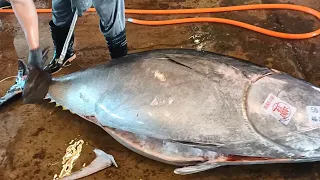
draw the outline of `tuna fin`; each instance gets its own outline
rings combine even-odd
[[[215,148],[224,146],[224,144],[222,143],[217,143],[219,142],[207,144],[201,143],[197,143],[185,141],[177,141],[173,140],[173,142],[176,142],[186,145],[197,148],[201,148],[210,149],[213,147],[215,147]]]
[[[94,149],[94,154],[95,152],[96,157],[88,166],[81,169],[75,172],[68,176],[61,178],[63,180],[68,180],[79,179],[88,176],[106,168],[112,165],[112,164],[116,167],[118,167],[117,163],[115,161],[113,156],[106,153],[99,149]]]
[[[43,98],[46,100],[50,99],[50,96],[49,98],[48,94]]]
[[[251,165],[264,164],[285,163],[293,163],[312,162],[319,161],[319,158],[312,158],[292,159],[270,159],[264,158],[246,157],[242,156],[244,157],[236,158],[239,156],[229,156],[228,158],[223,161],[221,161],[222,159],[218,162],[209,161],[195,165],[196,166],[189,166],[176,169],[174,171],[175,174],[179,174],[184,175],[196,173],[216,168],[221,166],[240,165]]]
[[[175,169],[174,172],[176,174],[185,175],[197,173],[211,169],[217,168],[218,167],[222,165],[223,164],[211,162],[203,162],[205,163],[201,163],[194,166],[189,166]]]
[[[6,80],[6,79],[13,78],[15,77],[16,79],[14,84],[7,90],[5,95],[2,97],[0,97],[0,106],[5,103],[11,100],[18,95],[22,94],[25,82],[25,78],[28,73],[28,69],[26,64],[25,64],[23,60],[19,59],[18,60],[18,71],[16,76],[11,76],[1,80],[0,82],[2,82]]]
[[[21,59],[18,59],[18,76],[21,77],[28,75],[29,71],[27,64]]]
[[[43,98],[46,100],[50,99],[51,101],[52,99],[52,98],[49,93]]]

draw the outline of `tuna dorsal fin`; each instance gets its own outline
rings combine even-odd
[[[174,142],[176,142],[186,145],[194,147],[201,148],[209,149],[213,147],[217,148],[218,147],[223,147],[224,145],[223,143],[219,143],[219,142],[204,144],[206,143],[199,143],[184,141],[175,141],[174,139]]]
[[[189,66],[192,65],[194,58],[193,56],[182,55],[172,54],[166,54],[166,58],[170,61],[177,64],[184,66],[190,69],[191,69],[193,68]]]
[[[178,168],[174,170],[175,175],[176,174],[185,175],[192,174],[204,171],[211,169],[218,168],[216,167],[222,166],[218,163],[206,162],[202,163],[201,163],[194,166],[189,166],[181,168]]]
[[[197,73],[201,74],[202,76],[207,77],[214,81],[220,81],[220,79],[226,75],[222,72],[226,69],[227,70],[233,70],[234,72],[234,69],[229,68],[223,64],[220,63],[216,61],[208,61],[208,58],[197,56],[181,54],[166,54],[166,56],[167,60],[190,69]]]

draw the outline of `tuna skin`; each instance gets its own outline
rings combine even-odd
[[[184,49],[161,49],[131,54],[121,58],[61,77],[54,78],[48,94],[49,98],[74,113],[102,127],[119,142],[134,151],[150,158],[164,162],[179,165],[184,165],[214,160],[225,155],[234,155],[273,158],[281,158],[290,162],[297,161],[317,161],[319,157],[320,137],[319,124],[313,123],[308,119],[306,106],[320,106],[320,90],[312,84],[283,73],[238,59],[208,52]],[[263,104],[270,93],[276,96],[297,110],[289,109],[293,115],[287,126],[277,119],[263,110]]]

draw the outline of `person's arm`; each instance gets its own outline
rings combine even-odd
[[[39,39],[38,18],[36,9],[33,0],[10,0],[14,13],[19,22],[19,23],[23,30],[29,47],[28,66],[29,71],[23,90],[23,102],[29,104],[33,104],[43,100],[48,91],[51,81],[51,74],[43,70],[44,63],[42,50],[40,47]]]
[[[33,50],[39,48],[39,35],[38,22],[38,18],[35,5],[33,1],[34,0],[10,0],[14,13],[20,24],[24,32],[29,48],[29,50]]]

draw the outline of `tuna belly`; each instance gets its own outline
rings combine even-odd
[[[150,137],[139,135],[124,131],[105,127],[102,128],[109,134],[117,141],[129,149],[145,157],[161,162],[182,167],[175,169],[173,173],[183,175],[198,173],[223,166],[236,165],[248,165],[263,164],[286,163],[295,163],[308,162],[319,161],[319,158],[299,158],[301,159],[279,158],[253,157],[247,156],[240,156],[236,155],[219,153],[205,149],[197,148],[187,145],[176,142],[172,142],[164,140],[157,139]]]
[[[179,166],[183,166],[192,165],[203,162],[218,156],[216,152],[204,150],[186,145],[178,143],[163,140],[150,137],[143,135],[139,135],[129,132],[103,126],[99,122],[94,116],[79,116],[97,125],[102,128],[118,142],[127,148],[141,155],[154,160],[168,164]]]
[[[262,164],[285,163],[293,163],[306,162],[319,161],[319,158],[303,158],[299,159],[281,158],[254,157],[246,156],[241,156],[212,151],[205,148],[204,149],[172,141],[164,140],[137,134],[121,130],[103,126],[96,120],[94,116],[89,117],[81,116],[83,118],[101,127],[118,142],[127,148],[145,157],[164,163],[181,167],[176,169],[175,168],[174,173],[184,175],[202,172],[222,166],[233,165],[245,165]]]

